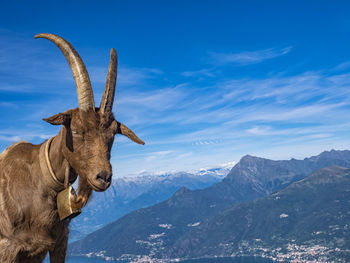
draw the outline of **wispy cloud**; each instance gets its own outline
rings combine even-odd
[[[270,48],[261,50],[251,51],[244,51],[236,53],[228,52],[230,53],[214,52],[208,52],[207,56],[203,59],[207,62],[213,66],[200,69],[196,70],[184,71],[180,74],[185,77],[198,77],[201,81],[203,77],[204,78],[212,78],[216,77],[222,73],[221,70],[222,67],[235,66],[244,66],[261,63],[262,62],[288,54],[292,50],[291,46],[283,48]],[[339,68],[347,67],[347,63],[343,65],[339,65]]]
[[[52,47],[45,42],[37,40],[27,36],[11,34],[0,34],[0,91],[19,92],[51,93],[55,94],[60,93],[71,93],[74,82],[71,71],[64,57],[59,50]],[[163,74],[161,70],[153,68],[136,68],[121,64],[118,68],[118,86],[136,86],[145,84],[145,82]],[[108,68],[108,64],[102,66],[98,65],[91,65],[87,64],[86,66],[89,72],[90,78],[93,84],[103,87],[106,80],[106,76]],[[96,93],[102,93],[98,88]],[[90,60],[85,58],[85,62]]]
[[[244,77],[225,73],[226,68],[255,64],[285,55],[291,51],[290,47],[280,49],[276,48],[237,53],[209,53],[212,66],[205,65],[199,70],[185,70],[181,73],[167,72],[158,69],[120,65],[119,70],[115,114],[116,118],[131,128],[141,138],[147,142],[145,146],[137,146],[122,136],[117,136],[112,154],[114,166],[118,174],[128,174],[143,169],[154,171],[184,170],[197,167],[210,166],[224,162],[231,162],[246,153],[262,155],[257,149],[264,149],[267,158],[279,153],[284,156],[293,148],[296,153],[304,144],[315,150],[314,144],[331,146],[347,145],[345,139],[350,129],[350,123],[347,122],[350,102],[350,75],[347,62],[341,63],[337,68],[293,74],[268,72],[259,76]],[[77,106],[76,94],[70,70],[63,56],[57,50],[42,44],[33,45],[34,40],[22,41],[0,37],[0,66],[0,92],[2,96],[0,104],[2,114],[0,120],[0,151],[14,141],[21,139],[39,143],[57,133],[60,127],[52,127],[40,119]],[[103,91],[108,65],[87,65],[94,88],[96,104]],[[22,55],[16,54],[15,50],[23,50]],[[18,71],[11,70],[15,66],[19,67]]]
[[[227,53],[209,52],[209,59],[210,63],[215,64],[213,65],[220,66],[230,64],[243,66],[258,63],[274,58],[288,54],[292,48],[290,47],[286,47],[281,49],[273,48],[266,49],[253,51],[246,51],[238,53]]]
[[[346,70],[350,68],[350,61],[347,61],[343,62],[339,64],[330,70],[333,71],[341,71]]]
[[[152,152],[148,154],[147,155],[146,160],[147,162],[156,161],[160,161],[165,157],[175,152],[171,150],[166,150],[164,151]]]
[[[151,123],[156,126],[169,124],[176,132],[165,140],[153,138],[151,143],[189,143],[195,146],[200,146],[220,144],[221,147],[235,138],[257,138],[261,136],[305,136],[316,137],[326,133],[328,137],[336,131],[346,131],[350,127],[337,125],[347,117],[350,93],[347,88],[350,77],[344,74],[330,76],[326,73],[320,72],[309,72],[294,76],[276,76],[258,79],[236,79],[217,83],[214,87],[208,87],[204,89],[192,89],[189,93],[185,87],[175,90],[179,97],[171,96],[173,103],[167,103],[167,107],[158,107],[157,99],[162,106],[162,97],[153,97],[152,105],[157,105],[153,108],[140,106],[138,110],[146,113],[140,123]],[[183,107],[177,107],[180,102]]]
[[[206,68],[202,69],[193,71],[185,71],[180,74],[186,77],[204,76],[211,77],[215,77],[215,73],[213,72],[217,69],[213,68]]]
[[[24,140],[29,141],[34,139],[45,140],[55,135],[54,133],[49,134],[41,133],[39,132],[41,131],[34,131],[26,130],[24,126],[23,128],[25,129],[2,129],[0,132],[0,140],[9,141],[7,142],[12,142],[20,140]]]
[[[215,140],[200,140],[193,142],[193,145],[212,145],[220,143],[221,140],[217,139]]]
[[[21,137],[17,136],[8,136],[0,135],[0,140],[2,140],[8,142],[13,142],[20,141],[21,139]],[[1,150],[3,150],[2,148]]]
[[[6,102],[0,101],[0,109],[1,107],[4,108],[18,108],[18,105],[14,104],[16,103]]]
[[[203,87],[194,81],[175,86],[148,90],[127,89],[121,90],[116,101],[117,117],[136,132],[146,143],[145,148],[136,148],[140,154],[135,153],[136,146],[130,143],[128,139],[118,136],[115,142],[120,145],[116,147],[113,162],[123,162],[122,167],[133,167],[135,161],[152,171],[168,169],[173,171],[180,162],[182,170],[192,167],[201,167],[205,163],[212,164],[233,160],[246,153],[254,154],[256,147],[280,149],[282,145],[310,143],[312,141],[320,143],[324,141],[339,140],[340,134],[350,130],[350,124],[344,123],[348,115],[350,74],[337,74],[321,71],[317,72],[307,72],[293,76],[280,75],[263,78],[217,80],[217,83]],[[2,131],[0,140],[10,142],[20,139],[39,141],[47,138],[49,134],[54,134],[47,130],[47,125],[43,123],[40,129],[22,127],[17,131]],[[45,113],[53,111],[52,105],[66,109],[59,103],[52,102],[34,107],[38,113],[30,113],[33,119],[37,118],[38,124]],[[120,169],[120,173],[127,172]],[[123,148],[125,152],[119,152]]]
[[[119,65],[118,70],[118,77],[117,79],[118,85],[126,86],[129,85],[138,85],[148,80],[159,76],[163,74],[162,70],[151,68],[132,68],[125,65]],[[105,83],[108,69],[108,64],[104,67],[99,67],[95,66],[90,68],[89,70],[92,82],[99,83]]]
[[[270,134],[270,132],[271,128],[268,126],[255,126],[253,127],[246,130],[246,131],[251,134],[256,135],[263,135]]]

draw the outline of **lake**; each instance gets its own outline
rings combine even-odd
[[[255,257],[239,257],[235,258],[219,258],[203,259],[189,260],[178,262],[181,263],[273,263],[274,261],[268,259]],[[125,261],[121,262],[115,261],[107,261],[100,259],[95,258],[79,257],[67,257],[67,258],[66,262],[71,263],[104,263],[108,262],[115,263],[125,263]],[[50,262],[46,260],[45,263],[46,263]]]
[[[125,261],[121,262],[122,261],[106,261],[102,259],[96,258],[81,257],[77,257],[67,256],[66,261],[68,263],[109,263],[107,262],[114,263],[126,263]],[[44,262],[45,263],[49,263],[49,259],[47,257]]]
[[[179,263],[271,263],[275,262],[269,259],[258,257],[237,257],[235,258],[218,258],[202,259],[188,260],[182,261]]]

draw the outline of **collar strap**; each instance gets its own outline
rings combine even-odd
[[[58,192],[63,190],[65,188],[63,183],[59,181],[55,174],[54,174],[49,157],[49,152],[52,141],[55,138],[53,137],[41,145],[39,153],[39,160],[41,171],[48,186]]]

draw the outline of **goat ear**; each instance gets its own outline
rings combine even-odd
[[[59,113],[57,114],[52,116],[48,118],[44,118],[43,120],[53,125],[64,125],[68,124],[71,118],[72,117],[68,114],[64,113]]]
[[[136,143],[144,145],[145,143],[135,135],[135,133],[128,128],[128,127],[121,123],[117,121],[114,121],[113,125],[115,125],[115,133],[117,134],[121,134],[128,137],[130,139]]]

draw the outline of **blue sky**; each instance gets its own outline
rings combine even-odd
[[[112,162],[116,176],[130,176],[145,172],[155,173],[199,169],[239,160],[243,155],[248,154],[275,159],[302,158],[332,149],[350,149],[350,3],[345,1],[277,1],[187,1],[17,1],[2,3],[0,17],[0,151],[19,139],[39,143],[57,133],[59,129],[46,123],[40,119],[78,106],[73,78],[67,63],[57,47],[43,39],[33,40],[36,33],[52,33],[60,35],[72,43],[84,60],[91,78],[97,106],[103,91],[110,48],[116,48],[119,56],[119,70],[114,110],[116,118],[130,127],[147,143],[141,147],[118,135],[112,153]]]

